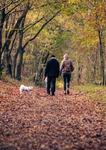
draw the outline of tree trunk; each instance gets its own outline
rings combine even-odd
[[[19,31],[19,43],[16,53],[13,58],[12,67],[13,65],[12,75],[15,80],[16,77],[17,80],[21,80],[21,71],[23,59],[23,55],[24,51],[22,47],[23,40],[23,36],[24,32],[23,34],[24,25],[27,13],[29,9],[28,5],[27,5],[23,13],[20,18],[19,18],[17,22],[20,22],[18,23],[17,24]],[[16,38],[16,36],[13,41],[14,43],[14,41]]]
[[[17,59],[19,51],[19,48],[18,48],[16,53],[13,57],[12,68],[12,76],[15,80],[16,76],[16,69]]]
[[[105,56],[102,42],[102,31],[100,30],[98,30],[99,43],[100,51],[100,55],[101,67],[101,71],[102,81],[102,85],[106,85],[105,80],[106,80],[105,77],[106,79],[105,74],[105,65],[104,54]]]
[[[22,70],[23,56],[24,52],[22,48],[21,48],[19,53],[18,56],[18,61],[16,71],[16,78],[17,80],[21,80],[21,74]]]
[[[5,68],[6,74],[10,76],[11,78],[12,76],[12,66],[11,57],[8,52],[5,52],[5,56],[4,54],[5,57],[4,58],[5,62],[4,60],[5,64]]]
[[[4,59],[5,68],[7,75],[9,72],[9,74],[11,73],[11,77],[13,73],[13,77],[15,77],[15,73],[14,69],[12,72],[12,63],[9,62],[12,60],[9,60],[11,53],[12,50],[11,51],[10,46],[13,45],[14,39],[15,34],[17,34],[17,29],[19,29],[19,44],[18,48],[19,50],[22,46],[23,33],[22,29],[23,29],[26,16],[27,13],[29,9],[28,5],[27,4],[23,12],[19,18],[17,19],[16,23],[14,22],[15,25],[14,26],[12,30],[10,30],[10,31],[7,35],[7,37],[2,48],[2,52],[4,57],[3,61]],[[13,63],[14,62],[13,66],[15,70],[15,68],[16,64],[15,64],[17,60],[17,55],[15,59],[14,57]],[[11,47],[12,48],[13,48],[13,46]],[[10,70],[11,68],[11,71]]]
[[[6,15],[5,14],[5,8],[1,10],[0,13],[0,65],[2,62],[1,63],[2,59],[1,61],[2,57],[1,59],[2,55],[2,33],[5,20]],[[4,5],[3,6],[4,8]]]
[[[96,77],[97,71],[97,67],[98,61],[97,63],[98,55],[98,46],[95,53],[95,56],[94,56],[92,61],[94,62],[93,69],[93,83],[96,83]]]
[[[1,61],[2,53],[1,51],[2,47],[2,30],[0,26],[0,63],[1,65]]]
[[[78,65],[78,71],[77,76],[77,80],[78,86],[81,82],[81,75],[82,69],[80,65]]]
[[[21,73],[22,69],[23,58],[24,50],[22,46],[23,42],[23,34],[24,34],[22,29],[24,28],[25,18],[26,20],[26,15],[25,15],[20,25],[19,36],[19,47],[16,54],[15,61],[14,59],[15,63],[14,61],[15,64],[14,64],[16,68],[16,78],[17,80],[21,80],[21,75],[22,71]],[[17,60],[17,54],[18,56],[18,63]],[[17,61],[17,65],[16,67],[16,63]]]
[[[41,85],[42,87],[43,83],[42,81],[44,72],[44,66],[49,56],[49,52],[45,52],[47,53],[43,52],[45,53],[41,54],[41,58],[38,59],[40,59],[39,62],[37,69],[35,72],[35,85]]]

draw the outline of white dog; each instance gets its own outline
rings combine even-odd
[[[32,90],[33,88],[34,87],[30,86],[21,85],[19,89],[21,95],[23,93],[21,92],[27,91],[28,92]]]

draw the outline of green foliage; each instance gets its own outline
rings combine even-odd
[[[106,103],[106,87],[97,85],[93,85],[89,84],[88,85],[84,85],[74,86],[74,89],[80,92],[83,92],[87,94],[90,98],[94,100],[99,101]]]
[[[60,35],[59,33],[55,39],[55,47],[58,47],[64,43],[66,39],[67,40],[69,37],[69,33],[67,32],[61,32]]]
[[[78,3],[73,2],[75,3],[70,3],[66,9],[64,9],[64,13],[68,15],[73,15],[82,11],[85,12],[86,12],[88,8],[84,5],[81,3],[76,2]]]

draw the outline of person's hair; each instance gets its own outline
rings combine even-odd
[[[51,55],[51,57],[55,57],[55,55]]]
[[[63,57],[64,59],[68,59],[68,54],[66,53]]]

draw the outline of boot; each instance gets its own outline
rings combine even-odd
[[[65,89],[64,94],[66,95],[67,94]]]
[[[69,89],[67,89],[67,94],[69,94]]]

